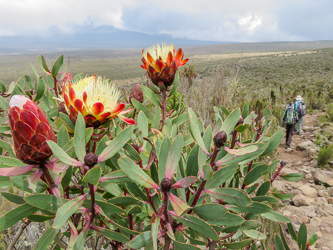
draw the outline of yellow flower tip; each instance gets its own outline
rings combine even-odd
[[[118,104],[118,100],[121,93],[115,85],[111,84],[110,80],[97,76],[90,76],[80,80],[78,82],[74,83],[72,87],[75,92],[77,99],[81,99],[83,102],[83,98],[85,91],[86,93],[85,107],[88,113],[92,113],[93,105],[98,102],[102,103],[104,106],[104,112],[112,112]]]
[[[149,53],[155,61],[161,57],[162,61],[166,62],[169,52],[171,51],[173,54],[174,46],[173,44],[168,45],[164,43],[161,44],[163,45],[157,44],[152,46],[148,48],[144,51],[144,56],[147,60],[147,53]]]

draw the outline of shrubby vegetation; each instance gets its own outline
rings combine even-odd
[[[1,122],[1,132],[4,137],[14,137],[16,149],[23,151],[24,155],[19,155],[11,149],[11,142],[1,141],[2,149],[0,175],[0,182],[20,190],[24,193],[2,192],[5,198],[18,206],[0,218],[0,230],[4,231],[22,220],[26,223],[45,223],[46,231],[36,244],[34,249],[45,249],[49,245],[70,249],[82,249],[86,243],[97,247],[130,248],[169,249],[171,245],[175,249],[230,248],[267,249],[262,221],[268,220],[288,224],[289,219],[272,209],[281,200],[290,200],[290,195],[270,191],[271,185],[278,176],[291,181],[299,181],[303,176],[298,174],[281,175],[280,171],[287,163],[276,159],[275,149],[283,139],[283,131],[277,128],[279,111],[285,97],[292,94],[277,86],[258,84],[258,79],[245,76],[252,84],[245,82],[244,71],[222,70],[209,80],[195,79],[190,87],[180,83],[177,69],[184,60],[174,55],[175,70],[169,75],[171,65],[162,60],[160,68],[149,68],[150,60],[142,59],[151,81],[129,94],[131,102],[113,104],[112,116],[105,120],[104,109],[108,100],[93,106],[93,113],[87,113],[88,108],[82,105],[84,99],[73,94],[72,85],[86,79],[85,75],[67,76],[63,57],[59,57],[50,69],[42,55],[37,58],[47,77],[41,76],[33,66],[34,77],[21,78],[7,89],[2,83],[0,104],[5,115]],[[50,155],[43,157],[31,151],[32,143],[18,138],[15,134],[25,123],[19,119],[11,118],[11,129],[8,125],[7,114],[13,117],[19,112],[27,111],[26,103],[45,113],[47,120],[40,118],[45,124],[49,123],[57,139],[48,138],[38,152],[46,153],[44,146],[50,147]],[[316,234],[308,238],[304,224],[297,235],[289,224],[289,231],[301,250],[315,243]],[[276,248],[288,249],[282,230],[274,237]],[[9,105],[6,97],[20,95],[19,102]],[[263,65],[253,65],[258,70],[250,69],[259,77],[263,74],[258,71]],[[250,60],[242,63],[241,68],[253,67]],[[142,92],[144,100],[135,99]],[[281,104],[276,100],[279,92],[281,96]],[[321,92],[320,98],[327,98],[325,92]],[[196,80],[207,81],[199,85]],[[246,92],[252,88],[253,94]],[[12,110],[18,106],[20,110]]]

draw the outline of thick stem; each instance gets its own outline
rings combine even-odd
[[[279,174],[284,166],[285,166],[285,163],[281,162],[280,161],[280,165],[273,177],[272,177],[270,181],[271,183],[272,184]]]
[[[233,149],[234,148],[237,137],[237,135],[238,131],[236,130],[234,130],[233,133],[232,142],[230,148],[231,149]]]
[[[195,206],[198,200],[199,199],[202,192],[207,181],[205,180],[203,180],[197,192],[191,205],[192,208]],[[217,154],[220,149],[221,148],[219,148],[215,146],[214,149],[211,159],[210,164],[211,168],[213,168],[214,167]],[[193,209],[190,209],[187,213],[190,214],[192,213]]]
[[[129,224],[130,230],[133,230],[133,218],[132,214],[129,214],[128,220],[129,218]],[[130,233],[130,239],[134,238],[133,237],[132,233],[131,235]]]
[[[165,123],[166,115],[166,97],[167,97],[166,93],[166,89],[162,89],[164,90],[161,90],[162,96],[161,104],[162,114],[162,122],[161,129],[160,128],[161,132],[163,128]]]
[[[165,225],[167,225],[169,222],[170,224],[169,220],[167,208],[168,202],[168,196],[166,191],[164,191],[163,194],[164,198],[163,196],[163,202],[164,210],[163,212]],[[169,250],[170,248],[171,240],[167,234],[166,232],[164,236],[165,239],[164,250]]]
[[[20,237],[24,230],[31,222],[30,219],[29,221],[22,223],[19,228],[14,237],[12,242],[11,243],[8,247],[7,250],[16,249],[15,246],[15,245]]]
[[[41,166],[43,171],[43,175],[46,180],[48,184],[51,189],[55,187],[55,183],[49,171],[45,166],[43,163]]]
[[[95,216],[95,198],[94,185],[93,185],[89,183],[88,185],[90,190],[91,200],[91,211],[90,224],[92,224],[94,220]]]
[[[151,196],[149,192],[149,189],[147,188],[145,188],[148,200],[153,209],[156,215],[157,213],[157,211],[151,198]]]
[[[57,86],[58,88],[57,84],[57,80],[54,76],[54,89],[56,97],[58,97],[58,91]]]

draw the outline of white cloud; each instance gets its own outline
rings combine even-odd
[[[313,0],[255,0],[251,1],[245,0],[232,1],[228,0],[176,0],[160,1],[152,0],[24,0],[0,0],[0,35],[32,34],[37,35],[48,35],[54,32],[76,32],[87,27],[96,27],[107,25],[122,29],[139,31],[149,33],[159,33],[163,31],[176,37],[186,37],[191,39],[223,41],[261,41],[305,39],[333,39],[333,25],[327,25],[333,23],[331,0],[317,0],[314,4]]]

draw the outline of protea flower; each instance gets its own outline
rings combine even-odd
[[[22,175],[29,172],[33,172],[28,179],[29,181],[29,187],[33,190],[35,189],[39,180],[43,174],[54,194],[60,195],[60,191],[57,187],[59,183],[54,181],[48,171],[49,170],[58,175],[67,169],[67,165],[56,164],[56,157],[50,161],[47,159],[52,155],[52,151],[48,145],[47,140],[56,141],[54,132],[44,113],[34,102],[23,96],[15,95],[11,97],[9,104],[9,109],[8,114],[16,155],[23,163],[30,164],[22,166],[5,168],[0,168],[0,176],[15,176]]]
[[[161,47],[158,43],[156,46],[153,46],[147,49],[142,51],[143,58],[142,59],[143,65],[140,66],[144,69],[148,71],[148,75],[153,83],[158,86],[161,81],[167,87],[173,83],[177,69],[182,66],[186,64],[189,59],[183,59],[184,55],[181,48],[178,49],[177,53],[176,53],[173,45],[167,45],[163,43]]]
[[[44,113],[34,102],[23,96],[15,95],[10,98],[8,115],[13,138],[16,155],[21,161],[27,164],[38,164],[46,161],[52,154],[52,152],[47,143],[46,140],[50,140],[55,141],[55,134]]]
[[[111,84],[110,80],[95,76],[88,76],[76,82],[70,81],[62,85],[62,94],[66,109],[72,118],[75,120],[79,111],[81,112],[87,125],[88,126],[97,128],[109,120],[118,117],[129,124],[133,124],[136,122],[132,119],[126,118],[123,114],[130,112],[131,109],[124,110],[126,104],[122,103],[118,103],[120,92],[115,85]]]

